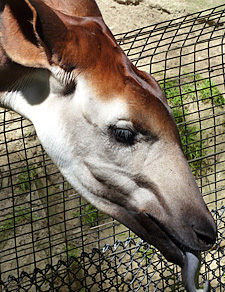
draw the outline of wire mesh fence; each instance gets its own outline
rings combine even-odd
[[[167,262],[155,248],[145,243],[117,221],[98,211],[81,197],[64,179],[44,151],[30,122],[10,111],[0,110],[0,117],[0,241],[0,291],[92,291],[184,291],[181,281],[180,270],[177,266]],[[119,43],[129,57],[137,67],[150,73],[159,81],[167,96],[177,122],[185,153],[200,189],[217,223],[218,229],[218,241],[213,249],[203,255],[201,273],[203,283],[208,276],[214,291],[225,291],[224,227],[225,223],[225,128],[224,95],[225,5],[215,8],[146,27],[116,36]]]

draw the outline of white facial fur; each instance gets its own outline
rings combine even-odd
[[[102,191],[98,189],[100,184],[94,182],[87,165],[95,165],[96,168],[100,167],[113,174],[116,169],[112,169],[112,164],[107,165],[107,160],[110,161],[111,157],[105,157],[103,149],[99,149],[99,145],[109,144],[108,137],[108,126],[112,124],[130,124],[126,105],[118,98],[109,103],[104,103],[96,99],[91,89],[81,77],[77,77],[77,85],[75,93],[70,96],[63,97],[60,93],[63,87],[60,83],[54,76],[50,76],[48,72],[44,70],[37,70],[27,78],[26,86],[18,86],[15,91],[11,91],[3,96],[3,105],[12,108],[19,113],[32,121],[39,137],[43,145],[50,156],[74,187],[83,193],[87,193],[88,199],[91,193]],[[92,186],[93,190],[89,190],[89,185]],[[96,141],[97,138],[101,139]]]

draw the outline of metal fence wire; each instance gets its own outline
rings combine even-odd
[[[81,197],[64,179],[42,148],[31,123],[13,112],[0,110],[0,185],[1,189],[0,200],[0,291],[89,291],[93,292],[102,291],[184,291],[181,281],[180,270],[177,266],[167,262],[155,248],[143,242],[117,221],[98,211]],[[203,196],[217,223],[218,229],[218,240],[216,246],[202,256],[201,280],[209,279],[215,292],[225,291],[225,236],[224,232],[225,218],[225,124],[224,100],[225,66],[225,43],[224,39],[225,27],[225,5],[146,27],[115,36],[119,43],[129,57],[138,68],[154,75],[165,91],[178,125],[185,153]]]

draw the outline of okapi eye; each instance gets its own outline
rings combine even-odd
[[[136,134],[130,129],[116,128],[114,128],[114,135],[117,141],[122,143],[131,145],[135,143],[134,142]]]

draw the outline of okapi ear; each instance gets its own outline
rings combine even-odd
[[[51,54],[48,48],[48,44],[45,43],[40,35],[45,33],[44,39],[60,37],[61,41],[66,35],[68,30],[61,20],[57,16],[50,7],[35,0],[4,0],[4,3],[1,8],[1,18],[0,35],[3,48],[10,59],[19,64],[30,67],[40,67],[49,68],[49,59],[51,58]]]
[[[65,0],[61,1],[53,0],[44,0],[45,3],[56,10],[62,13],[72,17],[78,17],[76,16],[83,17],[102,17],[101,13],[95,1],[96,0]]]

